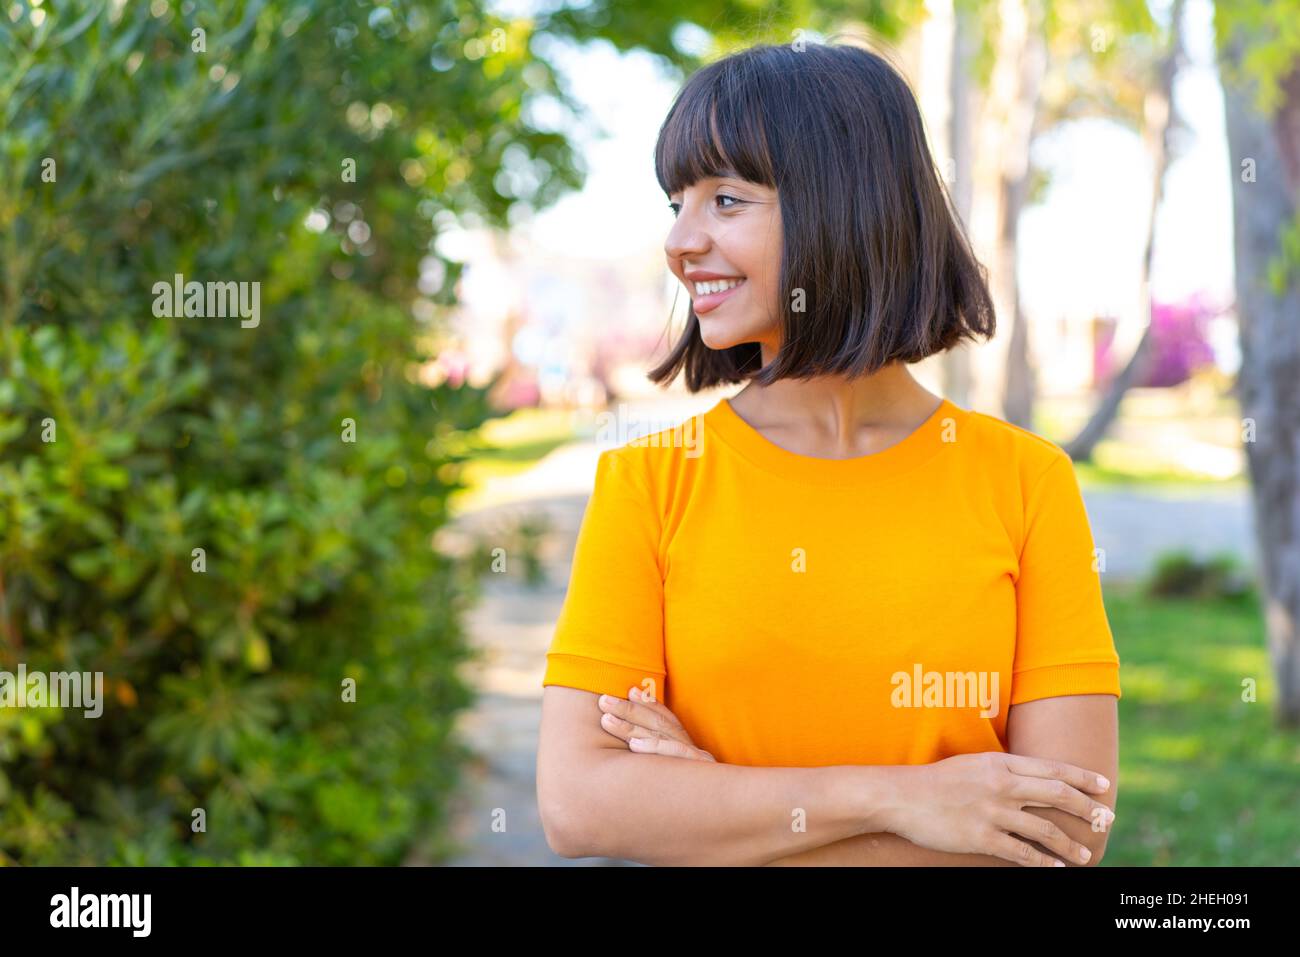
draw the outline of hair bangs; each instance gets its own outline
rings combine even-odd
[[[655,151],[655,169],[658,182],[667,196],[708,178],[736,177],[771,187],[776,186],[774,169],[765,134],[762,101],[737,73],[735,61],[723,60],[701,70],[681,93],[661,128]]]

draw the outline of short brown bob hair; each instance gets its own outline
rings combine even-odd
[[[809,43],[801,50],[785,45],[753,45],[696,71],[678,95],[660,131],[655,151],[655,173],[668,196],[707,177],[735,176],[777,189],[783,230],[779,304],[782,346],[768,367],[762,368],[760,345],[750,342],[715,351],[703,343],[693,305],[682,337],[648,377],[658,384],[670,383],[684,368],[687,388],[693,392],[750,378],[764,386],[778,379],[835,374],[853,377],[870,374],[896,359],[912,363],[978,335],[993,336],[996,321],[983,267],[972,254],[929,150],[916,100],[905,80],[884,58],[860,46]],[[794,311],[796,290],[803,290],[803,311]]]

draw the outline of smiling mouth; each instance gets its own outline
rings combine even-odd
[[[710,280],[701,282],[693,283],[695,293],[700,296],[719,292],[734,287],[744,281],[744,277],[736,277],[723,280]]]
[[[746,279],[742,277],[738,279],[710,281],[692,284],[696,292],[693,302],[694,309],[697,315],[703,314],[711,311],[720,305],[745,283]]]

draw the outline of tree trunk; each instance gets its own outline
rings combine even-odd
[[[972,124],[974,89],[972,78],[973,62],[977,44],[976,33],[978,27],[969,11],[963,7],[953,10],[951,18],[953,34],[949,72],[950,110],[948,116],[948,142],[953,180],[948,185],[956,212],[964,228],[968,228],[971,216],[972,156]],[[942,364],[946,397],[958,405],[965,407],[970,403],[972,375],[971,343],[964,341],[959,345],[943,353]]]
[[[1243,438],[1251,480],[1262,594],[1271,660],[1278,687],[1278,717],[1283,726],[1300,724],[1300,550],[1300,275],[1290,269],[1280,293],[1268,284],[1269,263],[1279,254],[1279,236],[1295,223],[1300,195],[1300,70],[1297,66],[1283,85],[1284,101],[1275,118],[1262,115],[1254,104],[1253,92],[1232,77],[1224,75],[1225,110],[1233,183],[1236,294],[1242,358],[1237,387],[1243,414]],[[1220,53],[1239,72],[1246,37],[1237,34]]]
[[[1046,46],[1043,30],[1041,0],[1000,0],[995,63],[980,113],[977,151],[975,158],[970,233],[977,255],[988,267],[988,277],[1000,331],[994,340],[975,354],[974,406],[999,409],[1008,422],[1028,427],[1032,412],[1033,375],[1028,362],[1028,334],[1020,308],[1017,277],[1018,220],[1028,174],[1029,151],[1036,122],[1039,92],[1046,68]]]

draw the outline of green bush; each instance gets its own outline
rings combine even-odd
[[[1171,598],[1219,598],[1240,599],[1247,598],[1251,592],[1251,581],[1238,560],[1229,552],[1201,560],[1188,551],[1172,551],[1159,555],[1147,583],[1147,594],[1152,597]]]
[[[381,310],[366,324],[316,324],[306,315],[296,330],[334,344],[314,361],[299,361],[262,401],[223,411],[202,368],[181,369],[176,341],[161,325],[105,324],[94,339],[46,327],[23,338],[13,377],[0,392],[0,433],[7,437],[0,478],[7,651],[34,671],[103,671],[106,703],[99,720],[72,709],[0,709],[0,849],[20,863],[163,863],[244,861],[254,849],[281,863],[393,863],[436,824],[460,754],[448,737],[451,717],[470,700],[452,669],[463,656],[455,571],[429,547],[428,533],[440,519],[449,454],[426,437],[436,426],[423,389],[391,382],[378,401],[339,387],[328,373],[354,348],[372,357],[395,353],[374,334],[402,328],[401,315]],[[478,394],[435,393],[445,421],[480,415]],[[346,410],[357,421],[357,442],[340,441],[338,420]],[[190,832],[195,807],[206,813],[206,833]],[[355,681],[355,702],[343,701],[342,682]],[[53,441],[42,442],[42,420],[54,423]]]
[[[443,811],[464,753],[450,729],[471,695],[455,674],[467,651],[460,625],[466,575],[430,547],[478,425],[489,416],[484,389],[423,385],[418,370],[437,351],[439,318],[452,304],[459,265],[436,252],[436,231],[462,214],[500,223],[514,201],[497,188],[507,146],[550,158],[539,203],[575,182],[564,139],[522,127],[518,107],[524,88],[546,89],[550,74],[518,43],[490,65],[444,54],[494,26],[472,3],[439,20],[407,4],[208,2],[119,4],[82,0],[0,24],[0,670],[103,672],[104,715],[87,719],[79,709],[0,708],[0,861],[24,864],[398,864],[418,845],[438,849]],[[153,285],[178,273],[201,282],[261,282],[260,324],[244,329],[237,318],[155,317]],[[340,173],[354,159],[355,183]],[[192,49],[201,27],[207,49]]]

